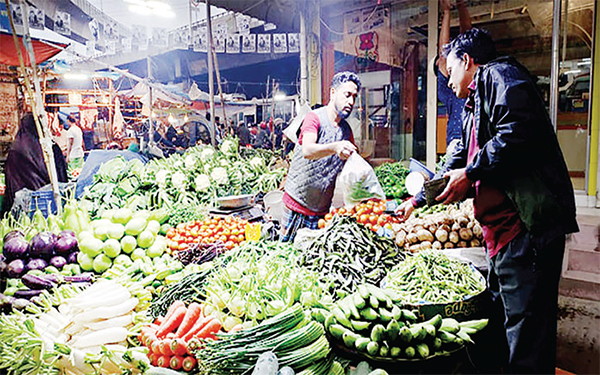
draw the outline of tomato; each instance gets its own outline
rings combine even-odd
[[[366,223],[365,226],[366,227],[369,229],[372,229],[372,224],[370,223]]]
[[[332,213],[327,213],[324,218],[324,220],[329,221],[331,221],[333,217]]]
[[[379,217],[375,215],[370,215],[369,218],[369,222],[373,225],[377,224],[377,222]]]
[[[382,208],[378,205],[373,207],[373,213],[377,215],[381,215],[383,212]]]
[[[228,241],[225,243],[225,247],[229,250],[233,248],[234,247],[234,243],[232,241]]]
[[[380,226],[384,226],[387,222],[387,217],[382,215],[383,216],[379,216],[377,223]]]
[[[346,208],[343,207],[339,209],[338,213],[341,215],[343,215],[347,213],[347,212]]]
[[[318,228],[321,229],[325,227],[326,223],[325,219],[319,219],[318,222]]]
[[[359,216],[358,221],[360,223],[365,224],[369,222],[369,216],[365,214],[363,214]]]

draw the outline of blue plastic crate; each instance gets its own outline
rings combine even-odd
[[[56,203],[54,197],[53,191],[36,191],[32,193],[30,202],[29,211],[29,216],[32,217],[37,208],[42,212],[43,216],[47,218],[49,213],[56,214],[57,212],[57,208]]]

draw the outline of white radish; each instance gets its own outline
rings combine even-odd
[[[113,327],[125,327],[133,322],[133,315],[129,314],[124,315],[108,319],[101,320],[84,323],[84,326],[91,330],[100,330]]]
[[[137,298],[131,298],[119,304],[114,306],[103,307],[99,307],[89,311],[85,313],[88,320],[107,319],[120,316],[126,314],[134,309],[138,305],[139,301]]]
[[[129,335],[129,331],[122,327],[115,327],[97,331],[93,331],[89,333],[75,337],[71,345],[72,345],[78,348],[82,348],[120,342],[126,339]]]
[[[130,293],[126,288],[120,288],[114,290],[109,294],[102,296],[103,295],[98,295],[93,298],[87,298],[83,299],[75,300],[70,303],[70,306],[75,309],[85,310],[97,307],[104,306],[112,306],[117,305],[132,297]]]

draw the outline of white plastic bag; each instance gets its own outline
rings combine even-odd
[[[344,204],[351,207],[365,200],[374,198],[385,199],[385,194],[381,186],[371,165],[358,154],[358,152],[353,152],[346,162],[337,179],[337,183],[343,195]]]

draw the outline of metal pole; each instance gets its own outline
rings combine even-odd
[[[300,100],[301,104],[302,104],[308,101],[308,75],[307,46],[306,23],[306,19],[305,15],[306,7],[304,6],[300,12]]]
[[[152,87],[148,86],[149,92],[149,108],[150,112],[149,121],[149,144],[153,144],[154,140],[154,131],[153,108],[153,102]],[[151,57],[147,55],[147,78],[148,82],[150,81],[152,76],[151,69]]]
[[[189,40],[190,42],[186,47],[187,50],[190,46],[191,45],[193,45],[192,23],[192,6],[191,1],[193,0],[188,0],[189,21]]]
[[[562,0],[554,0],[553,19],[552,50],[551,78],[550,95],[550,116],[555,132],[557,129],[557,115],[558,109],[559,89],[558,80],[560,71],[559,68],[559,56],[560,34],[561,10],[561,4]]]
[[[437,79],[432,70],[427,68],[427,91],[426,142],[426,164],[430,169],[435,170],[437,145],[436,141],[437,135]],[[428,34],[427,61],[433,61],[438,52],[437,43],[438,45],[438,0],[429,0],[428,17]],[[415,123],[418,121],[415,117]]]
[[[212,52],[214,47],[213,44],[212,29],[211,14],[209,0],[205,0],[206,6],[208,49],[207,57],[208,73],[209,98],[210,108],[210,112],[211,116],[210,120],[212,135],[212,141],[214,147],[216,144],[215,133],[216,135],[215,122],[215,107],[214,96],[213,67]]]

